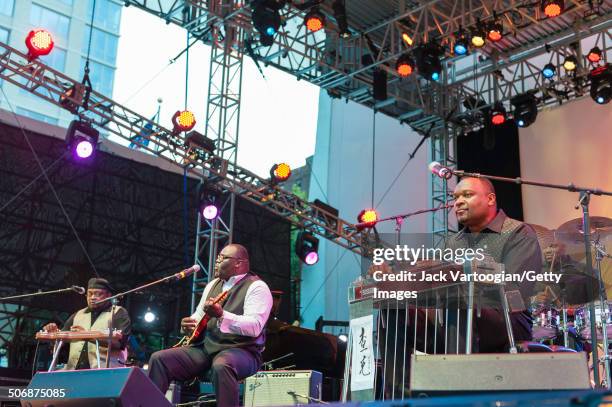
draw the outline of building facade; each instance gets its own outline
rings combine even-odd
[[[77,80],[82,80],[90,37],[90,25],[93,12],[93,28],[91,36],[90,67],[90,78],[93,89],[106,95],[112,97],[121,15],[122,4],[112,0],[0,0],[0,41],[20,51],[26,51],[25,40],[27,33],[34,28],[44,28],[54,36],[55,47],[50,54],[40,59],[55,69]],[[0,97],[0,107],[10,111],[6,98],[18,114],[56,125],[67,126],[73,117],[70,113],[37,97],[33,96],[28,92],[9,83],[2,83],[3,93]]]

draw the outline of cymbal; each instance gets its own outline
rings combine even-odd
[[[566,222],[559,226],[555,234],[558,239],[570,243],[580,243],[584,241],[583,226],[583,218],[577,218]],[[595,216],[590,218],[590,232],[593,236],[598,234],[602,237],[612,233],[612,219],[605,217]]]
[[[554,231],[551,230],[543,226],[536,224],[529,223],[528,225],[532,227],[536,233],[537,238],[541,249],[543,249],[551,245],[554,241]]]

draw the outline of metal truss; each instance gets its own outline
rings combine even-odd
[[[29,61],[26,55],[0,42],[0,78],[21,88],[51,103],[69,110],[80,118],[125,140],[136,143],[142,150],[185,168],[190,172],[199,177],[205,176],[209,185],[222,192],[232,193],[267,209],[297,226],[329,239],[339,245],[360,254],[367,253],[371,250],[368,237],[372,233],[369,229],[359,230],[352,224],[288,192],[251,172],[206,151],[187,147],[182,136],[111,100],[98,92],[92,91],[85,110],[84,88],[82,84],[36,60]],[[147,124],[151,127],[151,134],[144,137],[150,131],[144,131]],[[149,141],[146,145],[142,141]]]

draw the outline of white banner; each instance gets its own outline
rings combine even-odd
[[[352,339],[351,376],[350,387],[351,391],[373,389],[374,383],[375,371],[373,345],[373,316],[370,315],[350,320],[350,327]]]

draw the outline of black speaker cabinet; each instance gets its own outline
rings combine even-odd
[[[149,407],[172,407],[160,391],[140,368],[115,368],[113,369],[103,369],[47,372],[40,372],[35,375],[27,388],[23,390],[20,396],[22,407]]]

